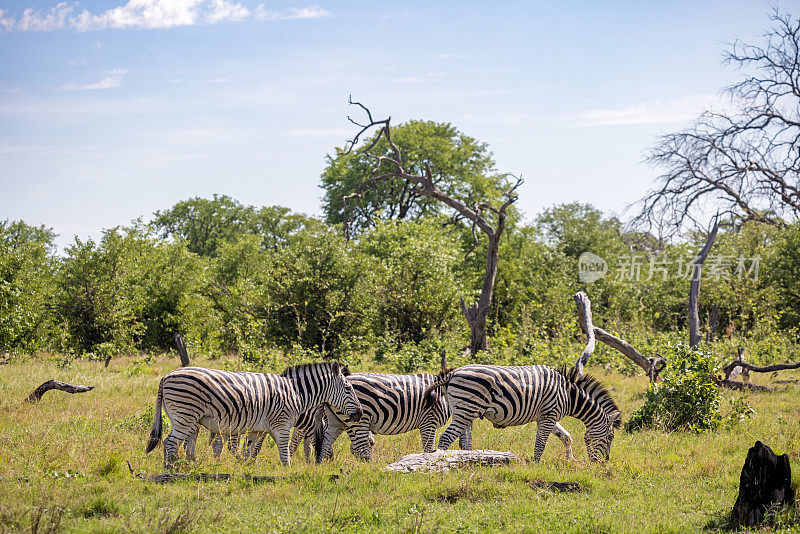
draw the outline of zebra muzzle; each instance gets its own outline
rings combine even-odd
[[[363,410],[360,408],[354,412],[349,415],[349,420],[352,422],[359,422],[363,414]]]

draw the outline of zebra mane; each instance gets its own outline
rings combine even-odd
[[[297,376],[305,373],[309,371],[318,370],[327,366],[334,373],[341,371],[342,375],[346,377],[350,375],[350,372],[346,364],[336,361],[331,362],[321,362],[301,364],[288,367],[281,372],[280,376],[287,377]]]
[[[597,378],[587,374],[580,374],[577,368],[573,367],[568,369],[566,365],[562,365],[557,371],[564,376],[569,383],[573,384],[586,393],[609,415],[615,412],[621,413],[621,410],[616,403],[607,387],[602,384]],[[614,426],[619,426],[621,419],[617,419],[614,423]]]

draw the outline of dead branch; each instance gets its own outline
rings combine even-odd
[[[774,372],[784,370],[800,369],[800,362],[794,363],[784,363],[761,366],[754,365],[745,361],[744,356],[745,347],[741,347],[738,351],[737,357],[723,368],[725,376],[724,381],[738,384],[742,384],[747,382],[733,382],[740,374],[745,380],[749,380],[749,375],[750,371],[759,373]]]
[[[693,275],[690,285],[690,292],[688,308],[689,322],[689,346],[694,347],[700,342],[699,301],[700,286],[702,270],[704,262],[713,245],[719,226],[719,214],[717,214],[713,221],[712,228],[708,235],[705,243],[695,260],[693,264]]]
[[[585,292],[577,292],[573,297],[578,307],[579,315],[579,322],[582,329],[587,335],[588,340],[587,345],[582,354],[577,361],[575,365],[579,375],[583,375],[583,370],[589,359],[593,353],[595,348],[595,339],[594,326],[592,322],[591,307],[591,303]]]
[[[190,361],[187,349],[185,343],[181,334],[177,332],[174,335],[174,339],[177,346],[178,352],[181,362],[182,367],[190,366]]]
[[[48,380],[42,384],[37,388],[26,398],[26,402],[38,402],[46,392],[52,389],[56,389],[71,394],[87,392],[95,388],[94,386],[74,385],[55,380]]]
[[[590,341],[576,365],[582,364],[581,371],[595,347],[593,338],[602,342],[611,347],[630,359],[644,370],[652,382],[656,381],[660,372],[666,367],[666,361],[662,356],[646,357],[627,342],[611,334],[599,327],[593,326],[593,336],[587,335]],[[573,295],[579,310],[579,324],[586,334],[586,323],[592,324],[590,308],[591,304],[587,295],[581,291]],[[585,353],[591,348],[589,355]]]
[[[423,453],[409,454],[384,468],[389,471],[403,472],[424,471],[434,473],[448,472],[452,469],[472,465],[506,465],[519,460],[517,456],[510,452],[504,452],[489,450],[437,450],[431,453]]]

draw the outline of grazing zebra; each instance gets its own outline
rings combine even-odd
[[[421,435],[422,449],[426,452],[433,452],[436,430],[449,419],[449,409],[443,397],[433,393],[434,400],[426,404],[425,390],[437,379],[435,375],[423,373],[410,375],[371,373],[354,373],[348,377],[363,410],[363,416],[358,420],[349,419],[334,405],[325,405],[325,418],[328,424],[317,458],[317,462],[333,457],[333,444],[342,432],[346,431],[351,441],[350,451],[356,456],[367,461],[371,460],[375,442],[373,434],[393,435],[407,432],[419,428]],[[323,437],[318,427],[318,436]]]
[[[313,432],[318,425],[324,429],[327,425],[324,416],[324,405],[321,404],[300,414],[294,426],[289,446],[290,456],[294,456],[301,441],[304,441],[304,455],[307,462],[311,460],[311,447],[315,445],[317,435]],[[247,435],[245,450],[254,450],[253,456],[249,459],[255,459],[267,434],[254,435]],[[222,451],[225,441],[223,435],[212,430],[209,442],[212,446],[214,456],[218,458]],[[230,452],[239,457],[239,434],[232,434],[227,436],[227,442]]]
[[[621,413],[607,389],[595,379],[587,375],[580,375],[575,368],[557,370],[543,365],[525,366],[501,366],[473,364],[458,368],[443,375],[426,390],[430,402],[436,402],[435,390],[445,385],[447,401],[452,412],[452,421],[439,440],[438,449],[447,449],[458,436],[462,449],[471,449],[471,430],[474,419],[480,417],[492,422],[494,427],[501,428],[537,421],[537,431],[533,460],[538,461],[543,453],[547,439],[552,431],[564,442],[568,457],[572,456],[570,434],[557,423],[566,416],[572,416],[582,421],[587,427],[585,438],[589,458],[594,461],[608,458],[615,428],[621,423]]]
[[[155,418],[146,451],[150,452],[157,446],[162,434],[161,415],[162,402],[173,428],[164,442],[165,466],[169,467],[177,455],[178,443],[183,442],[188,459],[193,461],[196,442],[201,425],[219,435],[228,436],[229,446],[235,451],[239,434],[253,433],[256,438],[248,441],[244,459],[252,458],[257,455],[264,437],[268,432],[276,442],[281,462],[287,466],[290,461],[289,442],[291,429],[302,413],[322,403],[329,403],[337,407],[355,421],[361,418],[362,410],[351,385],[346,378],[349,372],[345,366],[337,362],[300,365],[286,369],[281,375],[243,372],[233,372],[192,367],[181,368],[166,375],[160,383],[155,405]]]

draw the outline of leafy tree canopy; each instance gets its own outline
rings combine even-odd
[[[383,136],[368,152],[378,133],[359,148],[348,154],[327,155],[327,168],[323,171],[321,187],[325,190],[323,205],[327,223],[340,223],[348,220],[348,207],[351,228],[357,231],[375,226],[379,220],[400,219],[417,219],[446,212],[448,208],[439,201],[420,195],[414,182],[395,178],[368,183],[362,190],[361,185],[372,177],[377,161],[376,156],[394,154]],[[486,144],[464,134],[451,124],[431,121],[412,120],[392,128],[392,140],[402,150],[406,172],[418,175],[426,175],[426,162],[430,167],[435,185],[447,194],[472,206],[481,202],[496,203],[509,188],[509,180],[497,173],[492,155]],[[344,198],[361,192],[361,198],[348,198],[346,206]]]
[[[168,210],[155,212],[151,226],[162,238],[173,237],[184,241],[189,251],[205,256],[215,256],[223,243],[235,240],[246,234],[254,234],[262,237],[262,245],[265,249],[276,250],[287,243],[290,237],[311,223],[312,219],[300,214],[294,214],[287,208],[279,206],[268,206],[260,208],[244,205],[232,198],[225,195],[216,195],[211,199],[196,197],[178,203]]]

